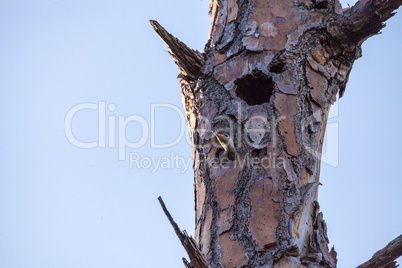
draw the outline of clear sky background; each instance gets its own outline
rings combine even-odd
[[[181,228],[194,233],[193,173],[191,167],[185,169],[184,164],[191,160],[191,148],[185,138],[181,137],[182,109],[177,67],[167,53],[165,45],[153,31],[147,20],[155,19],[191,47],[202,51],[207,40],[210,26],[209,0],[140,1],[80,0],[0,0],[0,114],[2,147],[0,157],[0,268],[67,268],[182,267],[181,257],[186,255],[157,202],[157,197],[161,195]],[[355,63],[345,94],[333,111],[329,122],[325,162],[322,166],[319,200],[328,226],[330,245],[334,244],[338,253],[339,267],[354,267],[370,258],[374,252],[402,233],[401,126],[402,14],[397,14],[379,36],[372,37],[363,45],[363,57]],[[70,125],[74,137],[83,142],[97,142],[98,148],[85,149],[74,146],[65,133],[65,118],[74,107],[94,108],[77,111]],[[122,147],[125,138],[137,144],[138,148]],[[151,160],[162,161],[166,164],[155,169]],[[151,121],[151,104],[165,104],[165,107],[155,107]],[[167,148],[154,148],[158,145],[175,143]],[[130,168],[130,154],[137,162]]]

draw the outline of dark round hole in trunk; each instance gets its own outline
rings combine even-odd
[[[272,94],[274,90],[274,83],[271,78],[260,71],[255,71],[251,74],[248,74],[236,80],[235,82],[236,88],[235,86],[236,95],[250,105],[259,105],[269,101]]]

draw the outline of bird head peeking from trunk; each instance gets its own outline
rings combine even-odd
[[[224,150],[224,151],[219,157],[219,163],[223,164],[224,163],[229,163],[227,162],[232,161],[236,160],[236,151],[234,145],[233,139],[230,136],[222,134],[219,134],[212,131],[212,132],[215,136],[217,140]]]

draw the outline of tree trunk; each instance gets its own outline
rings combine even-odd
[[[317,201],[320,170],[320,159],[327,119],[331,104],[335,103],[337,95],[342,96],[354,61],[361,56],[361,43],[370,36],[378,33],[383,26],[383,22],[393,15],[392,11],[399,7],[401,0],[371,0],[359,1],[353,8],[342,9],[338,0],[214,0],[211,5],[212,25],[209,39],[203,54],[191,49],[168,33],[156,21],[151,21],[154,28],[167,44],[181,72],[181,92],[193,144],[193,163],[195,175],[195,241],[211,267],[305,267],[336,267],[336,252],[332,247],[329,251],[325,223]],[[187,267],[199,267],[191,262]]]

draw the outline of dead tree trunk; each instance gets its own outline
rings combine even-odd
[[[209,39],[203,54],[191,49],[170,34],[155,21],[150,21],[154,28],[168,46],[181,72],[181,92],[193,144],[196,224],[195,241],[211,267],[304,267],[336,267],[337,259],[335,249],[329,249],[325,223],[317,201],[320,169],[320,158],[328,114],[332,103],[336,101],[337,96],[342,97],[354,61],[361,56],[361,45],[364,40],[380,31],[386,21],[401,4],[402,0],[360,0],[353,8],[342,9],[338,0],[213,0],[211,6],[212,26]],[[187,263],[186,267],[199,267],[194,263]]]

